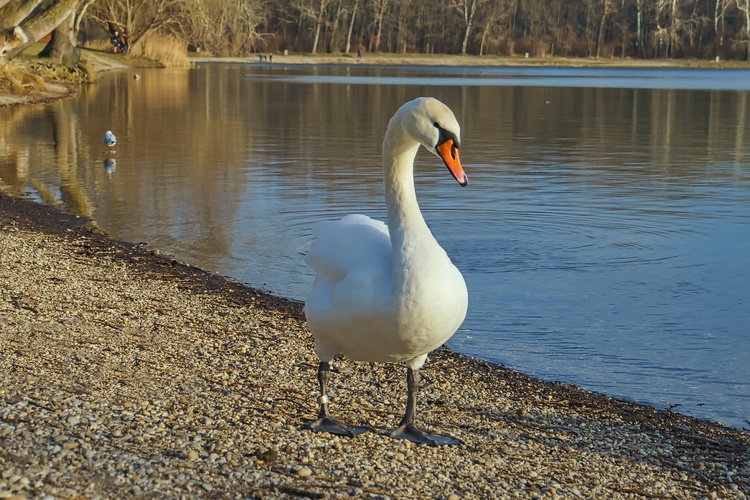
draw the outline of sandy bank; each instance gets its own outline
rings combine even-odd
[[[485,67],[489,66],[506,67],[537,66],[564,67],[607,67],[630,68],[678,68],[683,67],[720,69],[725,68],[750,68],[747,62],[717,62],[706,60],[689,60],[659,59],[655,60],[625,59],[565,58],[561,57],[551,58],[485,56],[437,54],[433,55],[415,54],[364,54],[360,60],[355,54],[288,54],[273,53],[270,61],[266,60],[262,64],[294,65],[298,64],[321,65],[345,65],[350,64],[408,66],[474,66]],[[189,59],[194,63],[232,63],[255,64],[260,63],[258,55],[251,57],[228,57],[194,56]]]
[[[9,93],[0,91],[0,107],[47,102],[68,97],[75,95],[83,83],[77,82],[68,82],[52,80],[46,80],[42,89],[24,94]],[[81,65],[87,67],[94,75],[107,71],[129,68],[130,64],[122,57],[91,50],[81,49]],[[32,73],[36,73],[39,66],[52,65],[34,57],[19,57],[9,62]],[[45,72],[40,72],[43,78]]]

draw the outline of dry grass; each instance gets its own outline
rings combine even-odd
[[[45,85],[44,79],[38,73],[29,71],[25,66],[11,63],[0,65],[0,92],[21,95],[27,95],[42,91]]]
[[[159,34],[150,35],[146,40],[131,47],[129,55],[136,57],[144,57],[150,59],[170,68],[183,68],[190,67],[187,52],[187,44],[183,41],[174,36]]]
[[[91,76],[87,70],[80,65],[73,68],[51,62],[49,59],[39,58],[38,54],[45,45],[44,43],[35,43],[7,64],[0,64],[0,93],[26,96],[40,93],[45,91],[47,83],[75,84],[91,80]]]

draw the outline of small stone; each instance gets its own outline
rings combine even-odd
[[[308,467],[303,467],[297,472],[298,476],[303,477],[310,477],[312,474],[312,470]]]
[[[193,450],[191,450],[187,455],[188,460],[197,460],[199,457],[199,455],[197,451]]]

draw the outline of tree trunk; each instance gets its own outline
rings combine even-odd
[[[482,34],[479,52],[479,56],[484,56],[484,50],[486,42],[486,39],[490,31],[492,23],[494,22],[494,17],[490,17],[485,24]]]
[[[323,16],[325,8],[325,0],[320,0],[320,3],[317,15],[316,22],[316,27],[314,40],[311,53],[316,55],[317,50],[317,46],[319,41],[321,28],[323,23]]]
[[[737,7],[743,12],[744,24],[744,30],[745,52],[746,50],[745,56],[746,60],[750,60],[750,0],[737,0]]]
[[[667,50],[667,57],[673,57],[674,49],[674,41],[677,31],[677,0],[672,0],[671,5],[671,21],[668,41]]]
[[[338,0],[336,11],[333,21],[331,30],[331,34],[328,52],[333,53],[338,52],[339,49],[337,37],[339,29],[339,25],[342,12],[342,0]]]
[[[0,63],[6,63],[15,57],[32,44],[54,29],[71,14],[75,12],[78,0],[57,0],[45,8],[38,10],[20,24],[11,29],[0,32]]]
[[[640,53],[641,57],[645,58],[645,53],[644,40],[642,26],[643,21],[642,18],[642,0],[638,0],[636,4],[637,8],[637,34],[636,38],[637,42],[637,48]]]
[[[62,23],[55,28],[51,35],[51,39],[39,54],[39,57],[47,57],[54,62],[60,64],[70,67],[75,67],[78,63],[80,53],[76,50],[75,14],[71,13]]]
[[[348,32],[346,46],[345,53],[350,53],[351,45],[351,40],[357,11],[358,7],[359,0],[355,0],[355,2],[352,11]]]
[[[376,52],[380,50],[379,49],[382,33],[383,24],[383,20],[387,6],[389,0],[379,0],[377,7],[378,8],[377,17],[377,26],[378,24],[377,34],[375,40],[374,49]]]
[[[40,4],[42,0],[11,0],[0,7],[0,32],[7,30],[11,30],[29,16],[36,7]]]
[[[606,20],[609,13],[609,0],[603,0],[603,12],[599,27],[597,39],[596,54],[596,58],[600,58],[601,50],[603,43]]]
[[[465,25],[465,30],[462,42],[461,54],[466,56],[468,42],[471,32],[473,25],[474,18],[477,7],[477,0],[471,0],[470,4],[468,3],[464,4],[463,9],[463,14]]]

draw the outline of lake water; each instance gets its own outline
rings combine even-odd
[[[677,411],[750,428],[750,227],[750,71],[515,68],[453,68],[343,67],[205,64],[191,70],[142,70],[140,80],[127,73],[110,74],[75,98],[37,106],[0,109],[0,181],[45,203],[58,203],[93,218],[115,238],[144,243],[181,259],[280,295],[302,300],[313,279],[303,262],[312,222],[358,212],[385,219],[379,162],[381,140],[389,118],[403,102],[424,94],[440,98],[454,110],[463,128],[462,160],[471,183],[461,189],[436,158],[423,151],[416,162],[417,190],[423,212],[435,235],[465,275],[470,294],[469,317],[449,344],[454,350],[500,363],[532,375],[662,407],[678,403]],[[101,140],[108,128],[118,134],[117,152],[107,159]]]

